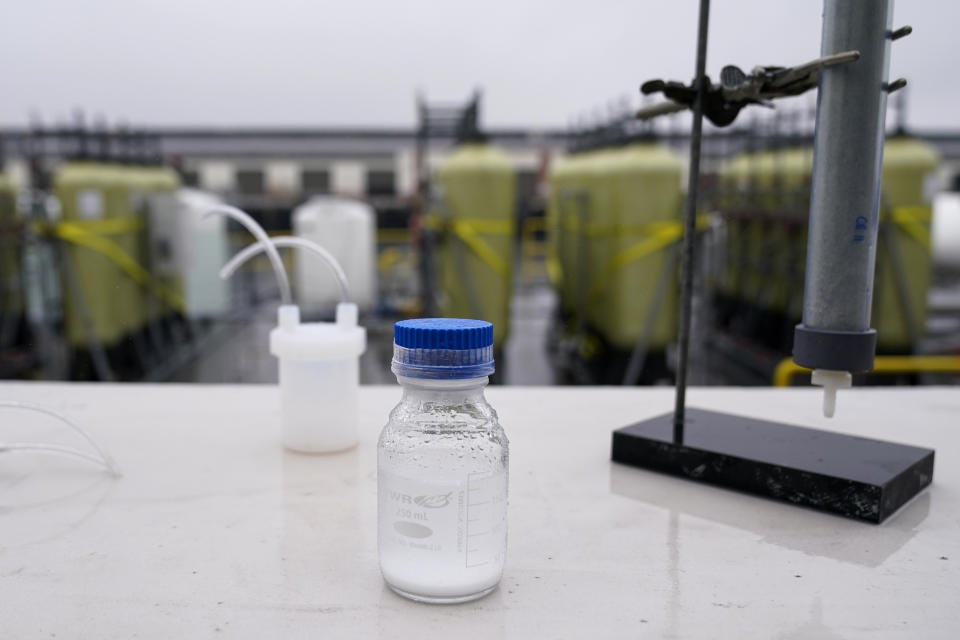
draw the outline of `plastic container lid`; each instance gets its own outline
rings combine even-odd
[[[462,379],[488,376],[494,372],[493,341],[493,323],[479,320],[445,318],[428,318],[401,321],[394,324],[394,350],[392,369],[396,375],[405,377],[439,379]]]
[[[323,361],[340,360],[359,357],[366,349],[366,332],[364,328],[357,326],[357,307],[351,303],[340,303],[337,308],[337,321],[333,323],[299,323],[299,308],[292,305],[281,306],[278,310],[279,326],[270,332],[270,352],[278,358],[298,361]]]

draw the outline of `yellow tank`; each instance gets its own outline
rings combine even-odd
[[[15,186],[6,175],[0,173],[0,318],[4,322],[21,319],[23,312],[22,284],[20,280],[22,253],[19,226],[21,222],[17,207]]]
[[[563,279],[560,294],[562,309],[577,322],[586,321],[586,311],[589,306],[591,274],[597,273],[604,255],[596,240],[610,241],[598,232],[597,211],[609,211],[613,191],[605,182],[612,155],[608,150],[579,153],[560,161],[554,174],[559,180],[551,183],[555,199],[553,215],[558,229],[556,244],[559,261],[562,266]]]
[[[120,235],[116,241],[133,260],[147,271],[151,271],[148,253],[149,198],[153,181],[148,167],[134,165],[111,165],[118,177],[119,182],[117,196],[121,200],[117,202],[118,211],[125,206],[126,210],[125,214],[136,229],[133,233]],[[132,335],[141,331],[148,320],[154,319],[156,313],[149,313],[148,309],[155,309],[148,291],[141,282],[125,276],[122,282],[125,295],[137,302],[125,310],[123,320],[127,333]]]
[[[586,152],[565,157],[557,161],[550,168],[549,180],[550,190],[547,211],[551,257],[557,270],[554,276],[558,281],[554,283],[558,291],[563,312],[572,315],[577,307],[577,299],[584,296],[586,292],[578,292],[578,276],[582,269],[578,263],[581,258],[577,241],[579,220],[589,218],[590,197],[587,173],[596,153]]]
[[[137,188],[138,211],[144,222],[144,229],[140,236],[141,245],[138,251],[141,263],[151,274],[155,282],[173,294],[182,297],[183,291],[182,275],[178,270],[176,253],[180,248],[176,239],[177,209],[176,193],[180,186],[179,176],[171,168],[160,166],[131,167],[134,172]],[[168,302],[158,298],[152,290],[142,287],[147,320],[152,321],[171,312]]]
[[[728,160],[718,172],[724,192],[730,195],[721,205],[739,209],[760,211],[779,214],[794,211],[806,215],[813,158],[812,149],[804,147],[792,147],[778,150],[740,154]]]
[[[60,202],[62,221],[78,231],[81,238],[91,239],[95,243],[99,237],[132,256],[136,256],[139,239],[138,219],[131,204],[130,183],[122,168],[112,165],[90,162],[72,162],[59,167],[54,177],[54,190]],[[142,299],[137,285],[118,265],[114,256],[76,242],[66,242],[65,247],[66,269],[71,267],[89,316],[94,335],[106,347],[114,346],[133,330],[142,314]],[[68,274],[64,274],[65,323],[68,341],[73,347],[84,347],[88,344],[87,331]]]
[[[458,147],[437,170],[436,182],[440,195],[439,206],[433,217],[444,227],[446,240],[437,247],[436,260],[440,290],[440,313],[445,316],[483,319],[494,323],[494,345],[501,348],[509,334],[509,305],[512,292],[512,281],[516,203],[516,170],[508,155],[490,145],[481,143],[470,143]]]
[[[182,298],[184,294],[184,278],[180,266],[187,260],[177,254],[184,249],[177,240],[178,226],[178,213],[177,192],[182,187],[179,175],[170,167],[157,166],[150,168],[153,181],[150,199],[149,237],[150,247],[149,255],[152,268],[160,283],[170,292]],[[165,309],[168,314],[172,310],[168,305]]]
[[[678,241],[684,195],[683,180],[685,164],[679,155],[661,145],[646,143],[632,145],[609,152],[606,163],[599,166],[604,175],[603,188],[610,190],[609,205],[595,211],[598,236],[591,239],[592,252],[598,259],[592,261],[590,314],[590,323],[615,347],[622,350],[633,349],[644,327],[664,268],[669,268],[667,261],[668,252]],[[649,345],[651,350],[662,350],[674,339],[676,331],[676,278],[678,261],[674,261],[657,316]]]
[[[583,312],[586,324],[618,350],[633,350],[643,328],[662,272],[668,248],[674,244],[682,208],[684,163],[680,156],[659,144],[637,143],[624,147],[599,150],[571,156],[557,163],[551,174],[550,228],[558,230],[553,247],[563,275],[559,290],[564,310],[576,318],[578,309]],[[651,337],[650,349],[663,349],[674,337],[676,330],[676,273],[672,270]]]
[[[721,293],[763,310],[783,314],[792,321],[799,321],[805,263],[810,183],[814,152],[809,148],[790,149],[744,154],[732,158],[718,171],[719,190],[714,205],[726,214],[726,268],[719,285]],[[931,178],[940,161],[935,148],[918,140],[904,137],[888,139],[885,144],[880,209],[881,230],[878,240],[872,326],[878,330],[878,351],[884,353],[910,352],[917,336],[911,336],[911,328],[922,335],[926,318],[926,300],[930,282],[931,260],[930,250]],[[910,300],[902,301],[893,265],[897,255],[902,266],[903,286]],[[909,309],[909,320],[904,314],[904,301]]]
[[[930,234],[934,173],[940,162],[939,154],[931,145],[915,139],[899,137],[886,140],[884,152],[881,205],[881,231],[878,241],[872,325],[878,331],[878,349],[887,352],[910,352],[918,338],[923,335],[927,314],[927,297],[931,279],[932,261]],[[901,300],[894,266],[897,256],[902,266],[903,284],[908,296],[907,300]],[[911,337],[911,328],[919,334]]]
[[[617,167],[619,149],[605,149],[594,152],[587,160],[582,173],[582,179],[586,194],[585,205],[574,209],[577,217],[569,219],[573,253],[575,260],[571,270],[573,274],[573,299],[577,309],[583,312],[586,324],[601,333],[603,328],[596,323],[600,313],[596,307],[606,296],[610,288],[602,273],[616,250],[617,232],[614,227],[620,212],[615,181],[613,174]]]
[[[548,273],[552,284],[560,293],[565,289],[567,275],[565,271],[564,240],[564,231],[561,221],[561,201],[575,167],[575,160],[571,158],[562,158],[550,164],[548,178],[549,188],[547,198],[546,214],[548,259],[549,263]],[[565,298],[561,293],[561,302]]]
[[[789,148],[780,150],[737,155],[719,170],[720,196],[715,205],[727,214],[726,235],[726,269],[721,278],[720,289],[726,296],[740,296],[760,309],[777,313],[786,313],[791,303],[803,286],[802,278],[803,264],[797,262],[796,257],[805,255],[805,227],[808,216],[810,180],[813,158],[812,150],[808,148]]]

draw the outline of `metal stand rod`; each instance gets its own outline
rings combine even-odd
[[[693,257],[696,227],[703,116],[703,103],[706,86],[705,70],[710,0],[700,0],[696,72],[695,80],[697,88],[696,98],[694,103],[688,183],[682,250],[682,278],[680,320],[678,338],[679,343],[673,433],[674,442],[679,444],[683,442],[690,326],[693,286]]]

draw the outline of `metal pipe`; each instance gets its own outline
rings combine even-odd
[[[696,227],[703,116],[703,104],[707,81],[705,71],[710,1],[700,0],[697,51],[696,73],[695,78],[697,89],[693,112],[693,122],[691,138],[691,155],[689,169],[682,250],[682,278],[680,320],[678,334],[678,358],[673,433],[674,443],[682,444],[684,435],[685,397],[689,346],[689,335],[693,282],[693,257]]]
[[[849,385],[849,372],[866,371],[873,367],[876,333],[870,326],[880,194],[880,179],[885,121],[892,0],[825,0],[824,6],[821,56],[855,49],[861,56],[855,61],[820,70],[810,210],[806,276],[802,324],[795,330],[794,359],[800,365],[824,371],[826,389]]]

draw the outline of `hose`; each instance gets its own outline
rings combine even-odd
[[[6,408],[37,412],[52,417],[66,425],[78,434],[92,447],[99,457],[84,452],[74,448],[56,444],[21,442],[0,443],[0,452],[11,451],[9,452],[28,451],[65,455],[88,461],[102,467],[115,477],[119,477],[121,473],[119,468],[109,455],[105,452],[86,430],[63,415],[48,408],[30,403],[15,401],[0,400],[0,408]]]
[[[292,295],[289,281],[278,252],[261,226],[247,213],[233,206],[223,204],[212,207],[203,217],[205,218],[215,214],[232,218],[244,226],[259,242],[256,246],[263,246],[273,267],[280,288],[282,304],[287,305],[292,305]]]
[[[314,242],[306,239],[292,236],[281,236],[266,239],[246,247],[231,258],[220,271],[220,278],[227,279],[248,260],[262,251],[275,252],[277,247],[292,247],[306,250],[322,258],[333,272],[336,278],[341,292],[342,302],[350,302],[351,297],[346,275],[336,258],[321,246]]]

